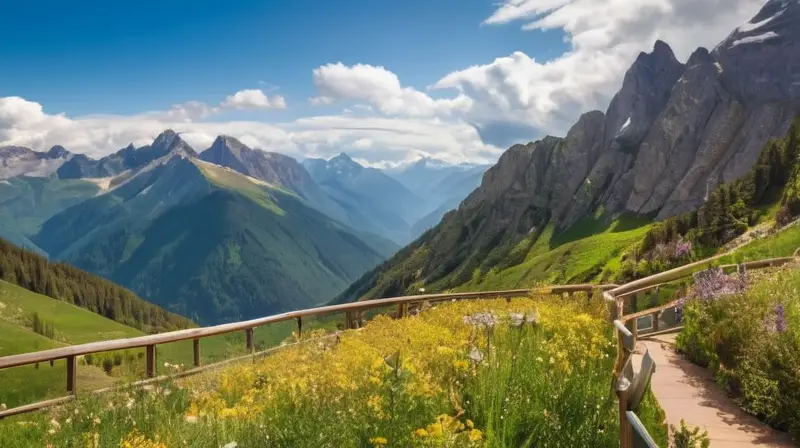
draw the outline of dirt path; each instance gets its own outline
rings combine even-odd
[[[652,390],[665,412],[668,423],[679,427],[681,417],[691,426],[698,426],[708,431],[712,447],[790,447],[794,446],[787,434],[774,430],[743,411],[715,384],[712,376],[704,369],[691,363],[674,352],[673,345],[675,335],[657,336],[658,340],[643,341],[639,343],[647,347],[656,364],[656,371],[652,379]]]

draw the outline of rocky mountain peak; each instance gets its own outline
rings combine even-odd
[[[737,28],[732,34],[714,49],[713,56],[721,64],[723,85],[742,101],[749,105],[762,105],[768,103],[800,100],[800,20],[800,0],[770,0],[753,19]]]
[[[71,153],[62,146],[58,145],[54,145],[46,154],[47,158],[53,159],[70,157]]]
[[[193,157],[198,155],[191,146],[182,139],[177,133],[169,128],[160,134],[149,147],[139,148],[136,152],[145,152],[154,158],[172,153]]]

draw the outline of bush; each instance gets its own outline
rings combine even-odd
[[[780,430],[788,431],[796,440],[800,439],[800,373],[800,297],[796,294],[800,283],[800,271],[788,269],[751,274],[752,286],[743,292],[703,299],[699,298],[687,301],[684,307],[684,329],[677,339],[677,346],[692,361],[711,370],[720,385],[747,411]]]
[[[710,442],[707,431],[700,433],[700,428],[696,427],[692,429],[688,427],[683,419],[681,419],[680,428],[676,429],[674,426],[670,425],[670,431],[673,435],[673,442],[672,446],[675,448],[707,448],[710,446]]]

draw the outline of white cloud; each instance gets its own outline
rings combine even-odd
[[[221,104],[222,108],[237,109],[286,109],[286,104],[285,99],[279,95],[273,95],[270,99],[261,89],[245,89],[237,92],[233,95],[227,97]]]
[[[559,29],[564,31],[572,48],[560,57],[547,61],[538,61],[522,52],[499,58],[488,64],[475,66],[448,74],[435,84],[435,88],[454,88],[473,99],[472,120],[479,123],[493,121],[528,125],[546,133],[564,134],[581,113],[594,109],[604,109],[621,84],[625,72],[640,51],[649,51],[658,38],[671,45],[679,58],[685,60],[697,46],[713,47],[736,27],[753,16],[764,0],[596,0],[505,0],[484,23],[490,25],[506,24],[515,21],[527,21],[523,27],[527,30]]]
[[[312,105],[327,105],[339,100],[348,101],[361,101],[369,103],[382,113],[390,115],[402,115],[416,117],[448,116],[470,110],[473,101],[462,94],[453,98],[435,99],[424,93],[410,87],[403,87],[397,75],[383,67],[363,64],[348,66],[341,63],[323,65],[313,70],[313,82],[320,96],[310,99]]]
[[[164,113],[150,112],[132,116],[102,115],[72,117],[45,114],[40,104],[15,97],[0,98],[0,145],[21,145],[44,151],[57,143],[75,152],[82,152],[94,157],[106,155],[133,142],[136,146],[148,144],[164,129],[171,128],[181,133],[183,138],[199,151],[211,145],[216,136],[222,134],[234,136],[250,146],[266,150],[282,152],[295,157],[329,157],[345,150],[373,164],[405,160],[409,154],[423,152],[444,160],[455,162],[471,161],[486,162],[496,159],[502,151],[498,148],[484,143],[473,127],[461,122],[444,122],[439,119],[340,115],[308,117],[284,123],[267,123],[256,121],[196,121],[174,112],[176,107]]]

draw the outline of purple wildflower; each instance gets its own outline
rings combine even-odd
[[[726,275],[721,268],[711,268],[694,274],[694,286],[692,296],[704,300],[712,300],[725,295],[735,294],[743,289],[742,280]]]
[[[674,253],[674,259],[680,259],[690,254],[692,250],[692,243],[688,241],[683,241],[682,239],[675,242]]]
[[[778,304],[775,309],[775,331],[779,333],[785,333],[788,329],[787,323],[785,317],[785,310],[783,304]]]

